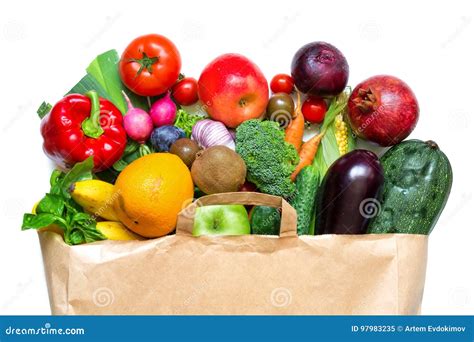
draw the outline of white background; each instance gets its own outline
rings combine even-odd
[[[241,52],[258,64],[269,80],[275,73],[288,72],[293,55],[299,47],[310,41],[321,40],[334,44],[345,54],[350,66],[350,83],[353,87],[360,81],[372,75],[386,73],[395,75],[406,81],[416,93],[421,109],[421,116],[417,127],[411,136],[424,140],[433,139],[450,158],[454,171],[454,182],[449,202],[430,239],[428,268],[423,307],[423,314],[474,314],[474,257],[473,190],[472,161],[474,148],[472,131],[473,123],[474,30],[472,2],[448,1],[444,5],[431,1],[369,1],[306,1],[197,1],[57,1],[2,1],[0,13],[0,96],[2,103],[0,121],[1,171],[0,204],[1,225],[0,246],[0,314],[50,314],[39,244],[35,232],[20,232],[22,215],[49,189],[48,180],[52,166],[42,151],[38,120],[35,111],[43,99],[54,103],[84,75],[84,68],[98,54],[114,47],[120,52],[135,36],[154,32],[166,35],[176,43],[182,55],[184,73],[197,78],[205,65],[217,55],[227,52]]]

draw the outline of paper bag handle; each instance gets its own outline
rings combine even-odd
[[[196,210],[199,206],[214,205],[239,204],[248,205],[263,205],[277,208],[281,208],[281,216],[280,237],[290,237],[297,236],[297,215],[295,210],[287,201],[280,197],[276,196],[253,192],[232,192],[230,193],[224,193],[209,195],[201,197],[182,210],[178,215],[176,234],[183,235],[192,235]]]

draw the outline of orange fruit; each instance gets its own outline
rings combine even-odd
[[[151,238],[163,236],[175,230],[178,213],[193,200],[194,187],[190,171],[178,156],[168,153],[154,153],[142,157],[129,164],[119,175],[115,183],[114,202],[114,208],[120,221],[128,228],[139,235]]]

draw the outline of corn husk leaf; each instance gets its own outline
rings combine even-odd
[[[336,130],[335,123],[335,119],[337,115],[342,114],[345,122],[346,122],[348,131],[348,152],[352,151],[355,147],[356,141],[347,120],[347,101],[349,96],[349,92],[345,91],[333,99],[327,112],[323,123],[320,130],[325,132],[324,136],[321,142],[313,162],[313,166],[319,171],[321,182],[328,169],[334,161],[341,157],[335,134]]]

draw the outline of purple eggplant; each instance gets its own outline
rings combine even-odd
[[[376,154],[368,150],[358,149],[346,154],[334,162],[327,171],[320,188],[316,205],[316,225],[315,230],[316,234],[365,234],[371,218],[376,216],[380,208],[380,197],[382,193],[384,179],[382,166]]]

